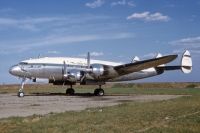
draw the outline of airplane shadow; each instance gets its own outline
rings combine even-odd
[[[96,96],[92,93],[76,93],[73,95],[68,95],[64,93],[31,93],[29,94],[25,94],[25,96],[76,96],[89,97]]]
[[[52,93],[46,92],[43,92],[39,93],[33,93],[25,94],[25,96],[66,96],[64,97],[69,96],[71,96],[69,97],[74,96],[89,97],[100,97],[102,96],[97,96],[93,94],[95,93],[76,93],[73,95],[68,95],[64,93]],[[132,96],[135,94],[106,94],[103,96]]]

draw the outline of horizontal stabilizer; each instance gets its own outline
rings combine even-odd
[[[183,73],[187,73],[186,74],[191,72],[192,70],[192,59],[189,51],[187,50],[183,53],[181,61],[181,65],[179,66],[160,66],[156,67],[156,69],[169,71],[170,70],[182,70]]]

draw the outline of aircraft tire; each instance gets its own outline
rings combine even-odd
[[[97,96],[98,92],[98,89],[95,89],[94,91],[94,95]]]
[[[18,92],[18,97],[24,97],[24,92]]]
[[[94,95],[97,96],[103,96],[104,94],[104,90],[99,88],[94,90]]]
[[[74,95],[75,94],[75,90],[73,88],[69,88],[66,90],[66,94],[69,95]]]

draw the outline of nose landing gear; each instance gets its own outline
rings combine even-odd
[[[18,92],[18,97],[24,97],[24,93],[23,90],[26,80],[26,78],[23,78],[21,84],[21,86]]]

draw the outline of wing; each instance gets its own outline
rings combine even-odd
[[[178,55],[167,55],[169,56],[158,57],[160,58],[151,59],[147,60],[139,61],[132,63],[116,66],[114,68],[118,73],[119,75],[123,75],[139,71],[145,69],[151,68],[152,67],[156,67],[160,65],[168,63],[172,61],[177,58]]]

